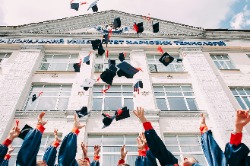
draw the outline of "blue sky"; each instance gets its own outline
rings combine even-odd
[[[250,29],[250,0],[132,0],[99,0],[98,5],[99,11],[111,10],[112,9],[135,14],[144,15],[149,15],[153,17],[169,21],[199,27],[213,29],[221,28],[234,29]],[[70,0],[23,0],[19,1],[13,0],[0,0],[1,3],[0,8],[0,26],[13,25],[19,25],[63,18],[85,14],[92,13],[92,11],[87,11],[88,5],[84,5],[80,7],[79,11],[70,10]],[[85,1],[89,4],[95,0],[82,0],[81,2]],[[81,0],[73,0],[78,3]]]

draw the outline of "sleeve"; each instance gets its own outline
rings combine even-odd
[[[91,162],[90,166],[100,166],[100,165],[99,161],[94,160],[94,161]]]
[[[118,162],[118,166],[120,164],[124,164],[125,162],[125,160],[124,159],[120,159]]]
[[[246,165],[250,165],[250,158],[248,157],[249,149],[245,144],[241,143],[242,135],[242,133],[237,133],[235,134],[231,134],[230,143],[227,143],[225,149],[225,156],[227,160],[229,165],[232,166]]]
[[[144,156],[138,156],[135,161],[135,166],[146,166],[146,157]],[[149,164],[149,166],[150,166],[150,165]]]
[[[1,166],[8,166],[9,164],[9,159],[7,159],[3,161],[0,165]]]
[[[0,164],[3,162],[4,158],[7,153],[8,149],[8,145],[7,147],[4,143],[7,141],[3,141],[5,142],[2,144],[0,144]]]
[[[40,147],[41,142],[42,134],[45,129],[42,125],[37,125],[37,129],[30,130],[28,134],[27,134],[21,147],[18,153],[17,158],[16,164],[19,165],[32,166],[36,165],[36,157]]]
[[[57,147],[50,145],[52,146],[50,146],[47,148],[43,157],[43,161],[45,161],[48,166],[54,166],[56,158],[57,151],[56,147],[57,149]]]
[[[171,152],[169,152],[162,141],[153,128],[150,122],[145,122],[143,124],[145,131],[145,135],[147,142],[148,145],[153,155],[154,156],[159,160],[160,164],[166,166],[164,165],[171,164],[178,164],[178,159],[175,158]]]
[[[59,150],[58,163],[59,166],[78,166],[77,161],[75,160],[77,149],[77,135],[79,132],[79,130],[77,129],[72,129],[74,130],[67,135],[66,135],[61,144],[61,146]]]
[[[209,165],[212,166],[218,166],[216,165],[222,166],[226,166],[227,164],[227,162],[224,154],[217,143],[214,139],[212,135],[212,134],[211,130],[209,130],[202,134],[201,139],[201,143],[203,151]]]

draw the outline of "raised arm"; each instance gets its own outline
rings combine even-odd
[[[74,114],[74,123],[73,127],[72,132],[65,136],[62,142],[61,146],[59,150],[58,163],[59,166],[76,166],[78,165],[75,158],[77,150],[77,135],[78,135],[80,131],[79,129],[83,128],[86,125],[81,125],[78,118],[76,114]]]
[[[141,108],[137,108],[137,109],[134,113],[139,119],[143,125],[143,126],[145,130],[145,136],[147,141],[148,147],[149,145],[150,150],[154,156],[158,159],[161,164],[162,165],[173,164],[178,164],[178,159],[176,159],[170,151],[168,151],[163,142],[157,134],[153,128],[150,122],[148,122],[144,115],[144,109],[140,107]]]
[[[227,162],[223,152],[217,143],[214,139],[212,135],[212,133],[210,129],[209,131],[205,121],[205,117],[204,114],[201,114],[201,118],[200,129],[201,135],[202,133],[201,140],[202,148],[205,156],[207,160],[209,165],[214,166],[218,166],[216,165],[222,166],[226,166],[227,164]]]
[[[45,112],[41,112],[38,117],[37,120],[38,120],[37,124],[36,129],[30,130],[28,134],[25,136],[24,141],[18,153],[17,158],[16,164],[19,165],[24,166],[22,165],[28,166],[32,166],[36,165],[36,157],[39,150],[40,145],[41,141],[42,135],[45,129],[44,126],[47,122],[48,121],[44,121],[43,118],[45,114]]]
[[[235,127],[235,132],[231,134],[230,142],[226,145],[225,151],[225,155],[228,161],[229,166],[250,165],[250,160],[248,156],[249,150],[249,148],[243,143],[241,143],[242,139],[242,131],[245,125],[246,126],[249,122],[250,120],[249,111],[239,110],[236,112]]]
[[[91,162],[90,166],[99,166],[100,165],[99,161],[100,157],[99,155],[100,151],[100,146],[99,145],[95,145],[94,148],[94,160]]]
[[[119,161],[118,162],[118,166],[124,164],[125,164],[126,154],[127,156],[128,151],[125,150],[125,146],[124,144],[121,148],[121,157]]]

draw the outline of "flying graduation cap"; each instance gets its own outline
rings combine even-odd
[[[117,72],[116,61],[117,60],[110,60],[109,58],[108,62],[109,66],[109,70],[110,70],[116,73]]]
[[[82,64],[82,59],[80,59],[79,63],[75,63],[74,62],[73,67],[75,71],[76,72],[80,72],[81,62]]]
[[[125,60],[126,54],[127,53],[119,53],[119,57],[118,57],[121,62],[123,62]]]
[[[103,47],[101,43],[98,49],[98,55],[103,55],[105,53],[105,49],[104,51]]]
[[[121,22],[120,17],[118,17],[114,19],[114,24],[113,22],[114,29],[122,27],[121,26]]]
[[[95,80],[93,79],[87,79],[89,78],[85,79],[82,85],[80,86],[83,87],[83,88],[86,92],[89,88],[93,87],[94,83],[95,85]]]
[[[73,9],[77,11],[78,11],[80,5],[87,4],[87,2],[75,3],[72,2],[75,0],[71,0],[70,5],[71,5],[71,9]]]
[[[137,33],[142,33],[144,31],[143,22],[140,23],[136,23],[138,24],[134,23],[133,28]]]
[[[103,125],[102,129],[110,125],[116,116],[111,116],[107,114],[103,113],[102,114],[104,117],[103,121],[104,127]]]
[[[91,7],[93,12],[98,12],[97,2],[100,0],[97,0],[95,1],[91,4],[90,5],[88,9],[87,9],[88,11]]]
[[[91,42],[93,50],[97,50],[99,47],[101,43],[101,40],[97,39],[92,41]]]
[[[153,33],[158,33],[159,31],[159,22],[156,23],[152,25],[153,27]]]
[[[143,82],[142,81],[138,81],[134,86],[134,92],[138,92],[139,95],[139,89],[142,88],[143,88]]]
[[[38,96],[35,94],[33,94],[32,99],[32,103],[41,95],[42,95],[43,92],[39,92]]]
[[[125,76],[127,78],[133,78],[134,75],[142,69],[138,68],[135,68],[131,65],[128,63],[124,61],[123,62],[117,65],[117,66],[119,69],[117,73],[118,77]]]
[[[20,138],[24,140],[25,136],[29,133],[29,131],[33,129],[32,127],[26,124],[22,129],[20,132],[21,133],[17,136]]]
[[[112,70],[108,69],[105,70],[105,71],[101,73],[100,77],[103,81],[104,82],[110,85],[112,85],[113,79],[116,75],[116,72]]]
[[[78,116],[80,118],[85,116],[89,114],[88,113],[87,107],[83,106],[81,109],[76,111],[76,113]]]
[[[84,57],[83,62],[83,63],[87,63],[85,64],[90,65],[90,57],[91,51],[88,56]]]
[[[122,109],[118,109],[115,113],[115,115],[116,121],[117,121],[130,117],[129,109],[126,108],[128,107],[123,107]]]
[[[159,60],[164,66],[168,66],[169,64],[173,62],[174,58],[175,57],[170,56],[167,52],[164,53],[163,49],[159,46],[157,49],[159,52],[163,54],[160,58]]]

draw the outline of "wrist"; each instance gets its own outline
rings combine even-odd
[[[12,140],[16,137],[10,135],[6,138],[8,139],[12,141],[14,141]]]
[[[141,119],[140,117],[140,121],[143,123],[147,122],[147,119],[144,117],[142,117]]]
[[[235,132],[238,133],[242,133],[243,127],[237,127],[236,125],[235,130]]]

